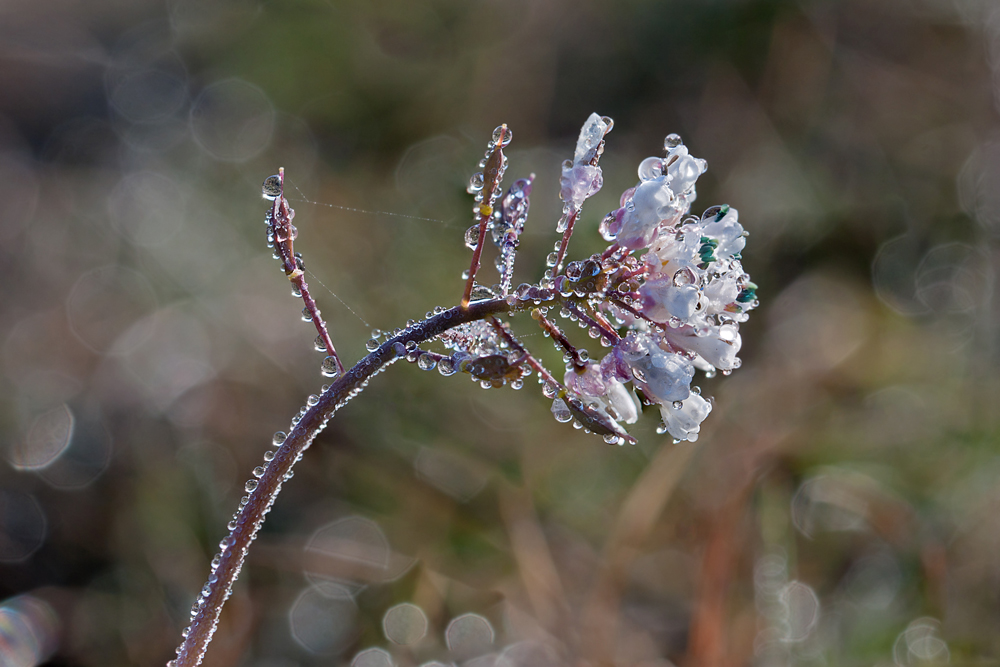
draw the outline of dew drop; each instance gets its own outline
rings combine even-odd
[[[467,193],[473,194],[482,190],[485,182],[484,175],[482,172],[477,172],[471,176],[467,189]]]
[[[564,400],[560,398],[556,398],[553,402],[551,409],[552,414],[558,422],[563,423],[569,422],[572,418],[572,414]]]
[[[266,469],[262,466],[257,466],[259,467],[254,468],[253,473],[254,477],[259,478],[263,476]]]
[[[271,175],[264,180],[262,187],[262,196],[266,199],[273,201],[282,195],[282,178],[278,175]]]
[[[275,451],[267,450],[269,451],[265,452],[264,457],[263,457],[266,462],[269,462],[273,460],[275,456],[276,452]]]
[[[421,355],[417,361],[418,368],[422,370],[430,370],[434,369],[437,363],[435,359],[429,354]]]
[[[314,349],[319,352],[326,352],[326,346],[322,336],[317,336],[314,340]]]
[[[671,133],[666,136],[664,140],[664,150],[670,150],[682,144],[682,139],[679,135],[675,133]]]
[[[311,312],[310,312],[308,308],[303,308],[302,313],[302,320],[305,322],[313,322],[313,316]]]
[[[613,434],[606,434],[603,438],[606,444],[613,445],[618,444],[622,441],[619,435]]]
[[[258,481],[256,479],[252,479],[247,481],[244,487],[247,493],[252,493],[256,489],[258,485]]]
[[[272,440],[273,445],[280,446],[284,443],[287,438],[287,434],[282,431],[278,431],[273,435]]]
[[[475,250],[478,245],[479,233],[479,224],[468,227],[464,237],[465,245],[470,249]],[[465,277],[467,279],[467,274]]]
[[[504,125],[496,127],[493,133],[491,139],[494,144],[499,144],[501,148],[508,146],[512,138],[512,131]]]
[[[663,170],[663,162],[658,158],[654,157],[650,157],[643,160],[638,167],[638,175],[641,181],[647,181],[661,177]]]
[[[370,352],[375,351],[379,346],[379,342],[376,338],[372,338],[366,342],[365,348]]]
[[[438,361],[437,367],[439,372],[442,376],[450,376],[456,373],[456,366],[453,358],[449,357],[446,357]]]
[[[324,376],[333,378],[339,376],[339,370],[336,358],[332,356],[326,356],[321,365],[321,374]],[[310,405],[315,405],[315,403],[310,403]],[[309,399],[313,398],[311,395]]]
[[[679,287],[692,284],[696,282],[696,278],[693,272],[689,267],[685,267],[674,273],[672,280],[674,286]]]

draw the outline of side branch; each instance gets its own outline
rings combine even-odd
[[[289,478],[292,468],[337,410],[363,390],[372,376],[404,356],[407,343],[424,343],[459,325],[523,308],[523,304],[510,304],[503,298],[472,303],[467,307],[454,307],[414,325],[388,340],[342,375],[321,395],[318,403],[307,410],[278,449],[235,517],[232,530],[220,543],[221,552],[214,561],[211,574],[192,610],[192,620],[177,651],[177,658],[169,663],[169,667],[195,667],[201,663],[208,645],[217,626],[220,613],[242,568],[247,552],[280,490],[283,481]]]
[[[294,241],[298,232],[292,223],[294,213],[283,194],[284,180],[284,169],[280,167],[277,176],[277,195],[266,218],[269,244],[273,246],[276,258],[280,259],[284,273],[293,286],[296,293],[302,298],[305,305],[303,312],[304,318],[313,323],[329,357],[333,360],[337,375],[344,374],[344,367],[334,347],[325,322],[315,301],[312,297],[304,275],[305,268],[301,256],[294,251]]]

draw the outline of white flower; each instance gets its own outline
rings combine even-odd
[[[660,348],[649,334],[632,332],[618,344],[622,358],[631,369],[635,380],[640,383],[651,399],[659,402],[683,400],[690,394],[690,386],[694,373],[694,368],[690,360],[678,354],[666,352]]]
[[[692,394],[683,401],[679,409],[670,404],[661,404],[660,412],[668,432],[677,440],[687,440],[693,442],[698,439],[701,424],[712,410],[712,404],[698,394]]]
[[[738,221],[738,213],[736,209],[723,205],[716,215],[709,218],[703,228],[703,235],[718,241],[718,246],[715,251],[716,258],[720,261],[726,261],[742,251],[746,244],[745,231]]]
[[[695,329],[691,327],[683,327],[675,329],[669,329],[664,335],[672,343],[679,347],[697,354],[714,367],[721,370],[733,370],[739,366],[737,355],[741,346],[741,338],[736,324],[725,324],[720,326],[711,327],[705,335],[698,335]]]
[[[645,181],[637,185],[630,201],[626,202],[622,226],[615,240],[622,246],[633,249],[647,247],[654,236],[660,222],[671,215],[671,207],[674,197],[665,174]]]
[[[700,261],[699,254],[701,231],[690,225],[684,225],[680,231],[668,229],[657,238],[650,247],[650,252],[643,256],[643,260],[650,265],[654,273],[661,273],[672,276],[679,270],[688,269],[698,273],[697,265]]]
[[[637,421],[639,413],[639,403],[634,393],[617,380],[612,378],[606,379],[602,376],[600,365],[596,362],[589,362],[582,372],[571,368],[567,370],[564,380],[566,387],[581,396],[587,402],[608,413],[616,420],[631,424]],[[614,411],[608,411],[609,406]]]
[[[706,171],[707,167],[705,160],[690,156],[687,148],[683,143],[669,150],[666,161],[668,163],[667,172],[670,182],[670,186],[673,192],[680,194],[692,191],[699,176]]]
[[[665,276],[661,276],[654,279],[648,280],[638,289],[642,300],[642,313],[656,322],[667,323],[672,317],[687,322],[695,313],[699,298],[699,288],[693,284],[684,284],[676,285],[673,279]]]

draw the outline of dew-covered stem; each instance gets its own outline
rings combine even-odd
[[[468,276],[460,304],[462,308],[467,308],[470,303],[476,276],[481,264],[481,257],[488,227],[494,212],[493,206],[499,193],[500,185],[505,168],[506,159],[501,149],[510,143],[510,131],[505,124],[496,129],[484,166],[484,170],[474,186],[470,182],[470,192],[478,190],[476,213],[478,224],[478,239],[474,248]]]
[[[545,382],[560,390],[565,391],[565,387],[552,375],[550,371],[541,364],[511,333],[504,323],[495,317],[490,317],[488,321],[494,329],[508,344],[512,348],[519,352],[522,356],[522,360],[538,373],[539,377]]]
[[[269,245],[273,247],[276,258],[280,260],[285,274],[293,286],[293,293],[299,295],[304,303],[303,318],[313,323],[328,355],[335,365],[337,374],[343,374],[344,367],[330,337],[326,324],[305,280],[305,268],[301,255],[294,252],[294,241],[298,232],[292,223],[294,211],[283,194],[284,180],[284,169],[280,167],[274,186],[276,191],[272,206],[265,219]]]
[[[575,369],[581,370],[585,367],[585,363],[576,347],[571,343],[562,330],[542,314],[539,309],[534,309],[531,313],[532,318],[536,320],[541,328],[559,345],[570,358]]]
[[[215,560],[208,580],[192,610],[192,620],[177,651],[177,658],[169,663],[170,667],[194,667],[200,664],[217,625],[220,613],[242,568],[248,550],[281,488],[282,483],[289,477],[293,467],[337,410],[366,387],[370,378],[398,359],[409,344],[420,344],[430,341],[456,326],[523,308],[523,304],[512,305],[502,299],[475,302],[465,308],[454,307],[415,324],[386,341],[334,381],[313,406],[308,408],[275,452],[261,476],[247,485],[249,493],[233,520],[231,532],[220,543],[221,552]]]

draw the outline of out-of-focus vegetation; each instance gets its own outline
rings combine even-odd
[[[208,665],[321,665],[393,661],[522,665],[993,664],[1000,656],[1000,443],[998,437],[996,268],[1000,227],[1000,11],[993,0],[752,0],[592,2],[200,2],[7,2],[0,9],[0,340],[2,347],[0,510],[0,665],[158,665],[168,660],[244,482],[277,431],[322,383],[311,331],[265,246],[260,182],[283,165],[291,182],[301,250],[337,346],[348,361],[361,356],[371,328],[392,329],[460,296],[470,201],[463,189],[494,126],[512,127],[509,177],[538,173],[517,275],[536,281],[555,235],[559,162],[571,155],[580,123],[593,111],[611,116],[603,191],[589,202],[570,254],[578,258],[601,247],[596,224],[635,180],[635,165],[674,131],[709,165],[696,208],[728,201],[751,234],[743,262],[760,286],[762,305],[744,328],[743,369],[701,384],[717,401],[696,445],[655,435],[655,413],[640,420],[637,447],[617,448],[555,422],[536,385],[500,392],[397,364],[337,416],[288,482],[252,552],[208,657]],[[540,335],[528,340],[557,368],[560,357]]]

